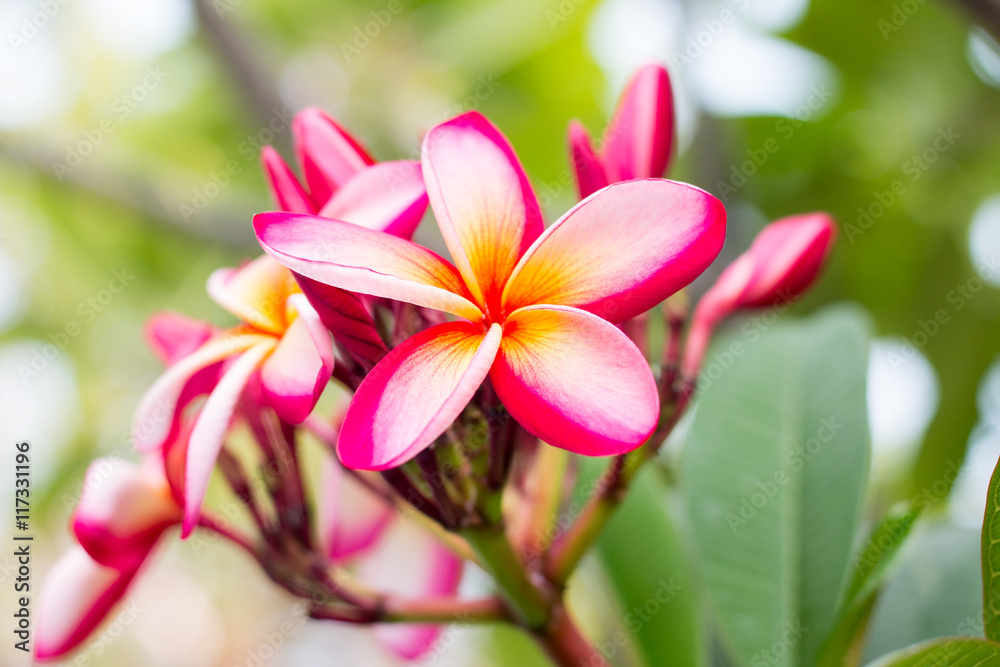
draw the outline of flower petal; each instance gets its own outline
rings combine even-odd
[[[86,473],[83,496],[73,515],[73,529],[80,543],[93,559],[101,564],[121,570],[138,568],[165,530],[180,521],[180,509],[173,500],[164,480],[156,480],[139,466],[119,459],[101,458],[91,463]]]
[[[808,213],[784,218],[768,225],[755,239],[749,252],[754,261],[754,272],[738,304],[743,307],[763,307],[779,302],[786,302],[798,296],[810,286],[818,274],[833,245],[836,226],[831,216],[825,213]]]
[[[330,199],[318,214],[323,217],[341,220],[375,230],[382,231],[407,239],[411,237],[426,211],[428,201],[419,161],[399,161],[378,163],[364,170],[348,181]]]
[[[462,576],[462,561],[412,521],[394,521],[379,541],[374,551],[369,552],[359,563],[359,578],[377,590],[409,598],[428,598],[452,596],[457,592]],[[406,660],[415,660],[429,650],[443,629],[441,625],[403,624],[384,624],[375,626],[375,634],[385,646]]]
[[[497,394],[511,415],[530,432],[551,445],[589,456],[610,456],[630,451],[643,443],[655,427],[659,416],[659,404],[656,386],[647,362],[632,342],[616,327],[594,315],[574,308],[550,306],[533,306],[516,311],[505,322],[502,341],[490,377]]]
[[[166,366],[172,365],[198,348],[215,333],[214,327],[207,323],[172,311],[164,311],[151,316],[146,324],[145,333],[149,345]]]
[[[361,147],[360,143],[335,121],[318,108],[309,107],[299,112],[292,121],[293,143],[314,203],[321,208],[329,199],[333,192],[366,167],[374,163],[373,158]]]
[[[280,335],[286,327],[285,306],[286,299],[295,288],[294,279],[286,268],[267,255],[263,255],[236,269],[226,268],[217,270],[208,278],[207,291],[213,300],[241,320],[259,329]]]
[[[301,423],[311,412],[330,379],[334,364],[331,334],[319,321],[319,317],[302,295],[293,295],[289,302],[294,302],[299,314],[287,329],[274,351],[261,366],[261,385],[264,398],[284,421],[295,424]]]
[[[658,178],[663,175],[670,160],[674,133],[673,101],[668,73],[661,65],[649,64],[640,69],[630,81],[604,137],[603,159],[609,181],[614,182],[643,178]]]
[[[371,547],[386,528],[394,514],[393,508],[366,488],[347,473],[341,464],[332,453],[323,459],[321,495],[323,500],[319,504],[319,515],[320,544],[332,560],[339,563]]]
[[[318,217],[273,212],[256,215],[253,222],[259,243],[271,256],[294,272],[322,283],[350,291],[403,301],[451,313],[475,321],[483,318],[480,309],[464,296],[468,293],[456,268],[431,251],[412,242],[345,222]]]
[[[609,185],[577,205],[550,227],[523,256],[503,294],[504,313],[533,304],[569,305],[590,311],[612,322],[621,322],[646,311],[697,277],[715,258],[723,245],[725,234],[725,209],[717,198],[693,186],[660,179],[649,179]]]
[[[501,334],[500,325],[494,325],[487,333],[467,322],[458,321],[433,326],[414,335],[392,350],[369,374],[359,387],[347,411],[337,445],[338,456],[345,466],[356,469],[381,470],[397,466],[409,460],[441,435],[465,407],[486,376],[497,352]]]
[[[281,210],[298,213],[313,214],[317,211],[310,197],[301,186],[295,175],[277,151],[270,146],[265,146],[262,151],[262,161],[272,196]]]
[[[482,307],[496,310],[503,287],[522,254],[543,231],[542,217],[537,201],[522,167],[509,143],[499,130],[477,112],[469,112],[437,126],[425,136],[422,151],[423,173],[430,201],[449,250],[466,283]]]
[[[356,294],[312,280],[296,273],[296,279],[305,296],[316,311],[322,323],[345,349],[357,358],[368,363],[369,367],[374,366],[388,351],[374,324],[370,314],[362,301]]]
[[[576,178],[580,200],[584,198],[609,184],[603,163],[594,151],[588,134],[582,124],[575,120],[570,123],[568,134],[571,162]]]
[[[267,339],[244,352],[225,373],[203,407],[198,417],[188,443],[185,486],[185,502],[182,537],[186,538],[197,524],[213,470],[234,414],[238,400],[251,376],[275,347],[274,339]]]
[[[39,597],[35,625],[35,658],[39,661],[48,661],[57,659],[79,646],[103,620],[116,603],[122,599],[136,571],[122,571],[101,565],[92,559],[82,547],[75,546],[60,558],[49,572]]]
[[[150,451],[161,446],[175,430],[177,414],[185,405],[183,398],[198,372],[245,350],[262,341],[271,340],[268,336],[224,332],[206,343],[193,353],[181,359],[167,370],[147,391],[141,399],[133,421],[132,431],[135,447],[140,451]]]

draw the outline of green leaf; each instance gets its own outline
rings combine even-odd
[[[982,637],[982,587],[980,567],[980,531],[948,524],[937,518],[933,521],[928,518],[917,526],[906,545],[891,578],[886,581],[873,612],[865,648],[865,659],[869,661],[911,645],[941,637],[959,636]]]
[[[981,542],[981,556],[984,604],[984,633],[987,638],[996,641],[1000,641],[1000,463],[998,463],[991,478],[987,494],[986,509],[983,524]]]
[[[627,497],[597,543],[597,552],[621,611],[621,627],[597,644],[620,654],[627,644],[650,667],[662,665],[702,665],[706,663],[705,631],[698,613],[696,592],[689,557],[669,509],[670,497],[666,486],[652,465],[648,464],[635,478]]]
[[[994,667],[1000,663],[1000,645],[984,640],[968,638],[944,638],[912,646],[884,657],[869,665],[869,667]]]
[[[814,665],[821,644],[835,623],[835,611],[842,596],[865,485],[869,452],[865,395],[868,340],[868,321],[854,309],[837,307],[802,322],[766,325],[763,316],[741,327],[742,335],[725,337],[714,346],[704,367],[702,389],[680,466],[680,481],[699,554],[699,562],[723,642],[737,664]]]
[[[823,646],[819,662],[820,667],[836,667],[841,665],[858,663],[865,633],[872,609],[881,589],[882,579],[909,534],[920,513],[918,509],[909,508],[905,511],[890,515],[873,530],[860,553],[854,560],[854,575],[849,586],[836,624]]]

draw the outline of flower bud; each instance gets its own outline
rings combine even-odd
[[[825,213],[811,213],[783,218],[767,226],[756,238],[750,248],[725,269],[713,286],[700,301],[695,312],[683,366],[685,376],[691,378],[696,374],[716,324],[737,310],[766,307],[793,301],[812,285],[833,246],[835,227],[832,217]]]

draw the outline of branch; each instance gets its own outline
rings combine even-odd
[[[685,385],[672,411],[644,445],[630,453],[615,457],[606,473],[607,480],[597,486],[582,513],[570,527],[553,545],[546,559],[543,571],[546,577],[557,586],[563,587],[584,555],[603,530],[605,526],[626,496],[630,483],[641,466],[656,455],[660,446],[672,431],[683,414],[693,391],[693,385]]]
[[[466,601],[451,598],[407,600],[386,597],[383,607],[383,612],[380,618],[380,622],[414,622],[437,623],[464,622],[490,622],[511,620],[510,613],[502,599],[495,597]]]
[[[253,235],[248,232],[250,213],[218,220],[218,224],[204,225],[191,224],[179,215],[180,208],[177,202],[167,203],[147,181],[122,173],[88,167],[73,169],[58,176],[52,170],[53,163],[60,162],[64,157],[40,150],[16,147],[9,144],[0,143],[0,159],[21,169],[28,170],[57,184],[69,187],[138,213],[142,218],[156,223],[162,228],[237,248],[256,248]]]
[[[207,39],[215,50],[221,62],[229,72],[239,91],[261,126],[266,126],[274,115],[284,109],[284,104],[275,91],[275,87],[265,69],[255,57],[254,51],[246,47],[246,40],[223,21],[223,17],[214,9],[210,0],[194,0],[200,24]]]

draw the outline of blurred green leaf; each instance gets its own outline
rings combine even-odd
[[[870,660],[914,644],[936,638],[960,635],[982,637],[982,589],[979,563],[980,531],[937,522],[920,524],[906,544],[897,569],[886,583],[873,611],[865,651],[865,660]]]
[[[994,471],[989,484],[981,541],[981,557],[983,584],[984,612],[984,633],[987,638],[996,641],[1000,641],[1000,462]]]
[[[800,323],[782,323],[744,337],[726,336],[714,346],[703,374],[708,381],[701,395],[681,465],[680,478],[699,552],[702,571],[724,643],[738,664],[811,665],[834,622],[834,613],[843,589],[863,494],[869,453],[865,396],[868,338],[868,322],[855,310],[838,306]]]
[[[854,559],[855,571],[835,626],[822,649],[819,662],[820,667],[834,667],[841,665],[858,663],[864,637],[874,604],[879,594],[883,578],[908,536],[920,513],[917,509],[909,508],[905,511],[890,515],[873,530],[860,554]]]
[[[706,661],[705,632],[698,612],[695,585],[689,557],[670,511],[668,489],[655,470],[648,465],[636,478],[623,505],[605,530],[598,543],[598,553],[624,614],[624,628],[603,639],[598,645],[609,644],[606,655],[632,641],[649,667],[671,664],[692,666],[703,665]]]
[[[872,663],[870,667],[992,667],[1000,663],[1000,645],[979,639],[949,638],[930,642],[905,649]]]

